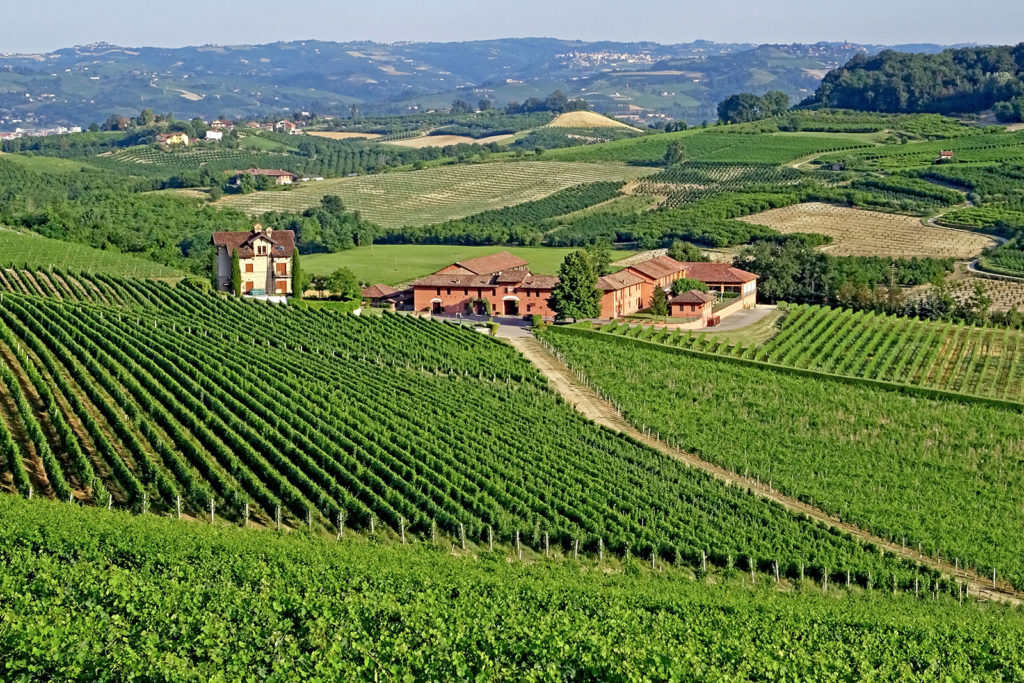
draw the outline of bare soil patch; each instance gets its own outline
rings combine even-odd
[[[896,214],[889,214],[816,202],[811,202],[767,211],[739,218],[744,222],[765,225],[785,234],[797,232],[816,233],[831,236],[835,242],[822,248],[832,255],[843,256],[935,257],[962,260],[974,257],[984,249],[996,244],[995,240],[985,235],[923,224],[920,218]]]
[[[479,138],[457,135],[428,135],[412,138],[387,141],[382,143],[414,148],[422,148],[436,146],[444,146],[462,144],[478,144],[483,145],[512,138],[513,134],[502,134]]]
[[[617,127],[638,130],[631,126],[594,112],[586,111],[575,111],[560,114],[547,124],[547,127],[594,128],[607,127]]]
[[[371,133],[355,132],[333,131],[307,131],[306,134],[308,135],[337,140],[352,139],[375,139],[381,137],[381,134]]]

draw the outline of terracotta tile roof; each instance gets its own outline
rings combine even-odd
[[[255,176],[260,176],[279,177],[286,176],[294,178],[299,177],[295,173],[279,169],[266,169],[251,168],[243,170],[234,170],[232,174],[236,175],[249,174]]]
[[[734,267],[727,263],[688,262],[682,264],[685,268],[685,276],[708,283],[720,284],[743,284],[758,279],[758,275]]]
[[[695,289],[691,289],[676,296],[669,300],[669,303],[675,303],[698,304],[707,303],[715,301],[715,296],[709,293],[702,292]]]
[[[363,288],[361,294],[363,298],[373,299],[383,298],[400,292],[402,290],[383,284],[377,284]]]
[[[527,270],[523,269],[500,272],[495,277],[495,282],[499,284],[509,285],[510,284],[517,284],[523,282],[530,274]]]
[[[476,275],[485,275],[527,266],[528,262],[506,251],[457,262],[453,264]]]
[[[681,273],[685,268],[683,263],[677,261],[666,255],[662,255],[630,266],[626,269],[633,271],[649,280],[656,280],[665,277]]]
[[[470,273],[454,272],[437,273],[417,280],[412,283],[412,287],[455,288],[490,288],[500,286],[512,286],[518,289],[551,289],[557,284],[558,280],[557,276],[543,275],[533,275],[526,271],[522,271],[522,275],[510,281],[506,279],[506,273],[500,274],[475,275]]]
[[[558,276],[546,275],[531,275],[518,287],[521,289],[553,289],[557,284],[559,280]]]
[[[454,272],[456,273],[439,273],[427,276],[417,280],[412,283],[413,287],[490,287],[496,286],[491,275],[477,275],[470,273]]]
[[[613,291],[643,283],[645,280],[637,275],[626,270],[604,276],[598,279],[596,284],[597,288],[606,291]]]
[[[254,231],[226,231],[214,232],[212,236],[212,243],[216,246],[223,246],[227,248],[229,255],[237,248],[240,258],[250,258],[254,256],[252,245],[255,240],[260,237],[264,238],[271,242],[270,256],[277,258],[292,257],[295,249],[294,231],[288,230]]]

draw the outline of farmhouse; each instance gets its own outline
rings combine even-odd
[[[256,224],[251,231],[231,232],[213,232],[212,242],[217,250],[217,282],[219,291],[230,291],[232,286],[232,254],[237,251],[239,258],[242,282],[242,292],[253,296],[292,294],[292,259],[295,248],[294,232],[290,230],[273,230]]]
[[[160,144],[167,146],[178,145],[188,146],[190,142],[188,135],[183,132],[175,132],[173,133],[161,134],[157,136],[156,141]]]
[[[218,119],[211,122],[210,126],[213,130],[218,131],[229,130],[233,130],[235,126],[234,122],[228,120],[222,119]]]
[[[297,130],[298,128],[297,124],[292,121],[288,120],[281,120],[276,123],[274,127],[277,130],[286,132],[290,134],[294,134],[298,132]]]
[[[284,185],[291,184],[298,179],[298,175],[288,171],[277,169],[263,169],[251,168],[243,170],[234,170],[231,182],[237,185],[242,176],[247,174],[254,177],[259,176],[265,176],[273,178],[275,185]]]
[[[205,133],[205,139],[210,140],[221,141],[223,137],[223,132],[214,130],[206,130]]]
[[[734,267],[727,263],[687,262],[683,262],[685,277],[695,279],[707,284],[710,290],[737,298],[742,308],[748,308],[756,305],[757,282],[758,275]]]
[[[463,314],[516,316],[535,315],[551,317],[555,314],[548,306],[548,299],[558,279],[553,276],[531,274],[527,262],[507,252],[500,253],[457,262],[413,283],[413,307],[415,311],[443,314]]]
[[[953,150],[941,150],[939,156],[936,160],[936,163],[944,163],[953,161],[955,155]]]
[[[627,271],[641,278],[642,299],[645,306],[650,305],[652,296],[655,288],[668,289],[674,281],[685,277],[685,268],[684,264],[666,255],[662,255],[627,267]]]
[[[682,293],[669,300],[669,315],[673,317],[699,318],[705,327],[713,315],[713,307],[716,297],[712,294],[693,289]]]
[[[600,302],[600,317],[604,319],[611,319],[635,313],[643,307],[643,288],[646,281],[628,269],[598,278],[597,286],[603,293]]]
[[[397,308],[407,302],[410,293],[408,289],[402,290],[383,284],[376,284],[362,289],[361,294],[362,298],[366,301],[373,307],[393,306]]]

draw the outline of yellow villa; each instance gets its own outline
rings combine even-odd
[[[287,296],[292,294],[292,259],[295,248],[294,232],[290,230],[273,230],[256,224],[250,232],[214,232],[212,242],[217,250],[217,282],[219,291],[232,291],[232,255],[237,250],[241,271],[242,293],[252,296]]]

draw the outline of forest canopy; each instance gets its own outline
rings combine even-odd
[[[1024,110],[1024,42],[1015,46],[984,47],[946,50],[937,54],[915,54],[886,50],[874,56],[857,55],[842,67],[827,74],[813,97],[803,104],[856,110],[902,113],[974,113],[993,108],[1002,121],[1019,121]]]

